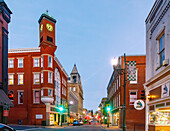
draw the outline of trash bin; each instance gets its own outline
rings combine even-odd
[[[23,122],[20,118],[18,121],[19,126],[20,124],[21,126]]]

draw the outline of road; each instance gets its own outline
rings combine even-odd
[[[88,131],[86,130],[91,131],[105,131],[107,130],[103,128],[103,127],[95,125],[84,125],[80,126],[71,126],[63,128],[45,128],[31,127],[24,126],[20,127],[16,126],[11,126],[14,128],[18,131],[66,131],[64,130],[69,131]],[[114,131],[116,131],[115,129]]]

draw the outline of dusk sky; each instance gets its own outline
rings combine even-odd
[[[76,64],[81,77],[84,94],[84,108],[97,110],[97,108],[102,98],[107,96],[107,91],[106,89],[113,70],[110,60],[114,57],[117,57],[126,53],[126,55],[132,55],[145,54],[145,20],[154,3],[155,0],[4,0],[13,13],[11,22],[9,25],[9,49],[39,47],[39,27],[38,20],[42,13],[47,12],[57,20],[56,29],[56,44],[57,46],[56,55],[65,69],[68,75],[71,73],[74,64]]]

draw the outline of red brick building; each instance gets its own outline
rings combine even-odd
[[[145,124],[145,109],[140,110],[136,110],[134,107],[134,102],[139,99],[141,98],[141,91],[144,90],[143,83],[144,85],[145,79],[145,56],[126,56],[126,62],[129,61],[136,61],[136,73],[137,77],[136,81],[126,81],[126,124],[127,129],[129,129],[144,130]],[[110,79],[107,89],[108,99],[112,107],[112,109],[110,113],[110,120],[113,125],[117,125],[122,128],[123,124],[123,111],[122,107],[123,103],[124,89],[123,85],[124,83],[124,76],[122,75],[119,74],[121,73],[117,70],[114,70]],[[124,57],[122,56],[119,57],[118,66],[115,68],[124,68]],[[125,72],[127,73],[127,66],[126,64]],[[126,80],[127,80],[127,74],[126,76]]]
[[[63,100],[67,100],[67,78],[68,76],[61,64],[57,58],[54,53],[55,53],[57,47],[55,43],[55,26],[56,20],[47,13],[42,14],[38,22],[39,22],[40,40],[39,47],[32,48],[14,49],[10,49],[8,52],[8,93],[12,102],[13,102],[14,106],[10,111],[9,116],[9,123],[18,123],[18,121],[22,121],[23,124],[50,125],[59,124],[61,118],[57,109],[59,104],[63,103]],[[66,119],[66,114],[62,116]]]

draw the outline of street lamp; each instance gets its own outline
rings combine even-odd
[[[64,109],[62,105],[59,107],[59,108],[61,119],[61,128],[62,126],[62,113]]]
[[[119,70],[121,75],[124,75],[124,84],[123,85],[124,89],[123,104],[123,108],[122,106],[123,110],[123,131],[126,131],[126,122],[125,124],[126,120],[126,79],[125,74],[126,74],[125,70],[126,64],[126,56],[124,52],[124,68],[118,68],[120,67],[116,68],[118,64],[118,59],[114,58],[113,60],[112,58],[112,62],[111,60],[114,70]]]
[[[98,111],[102,110],[100,109],[102,108],[98,107]]]
[[[109,115],[110,107],[107,107],[107,126],[109,129]]]
[[[68,102],[72,105],[74,102],[72,101]]]

